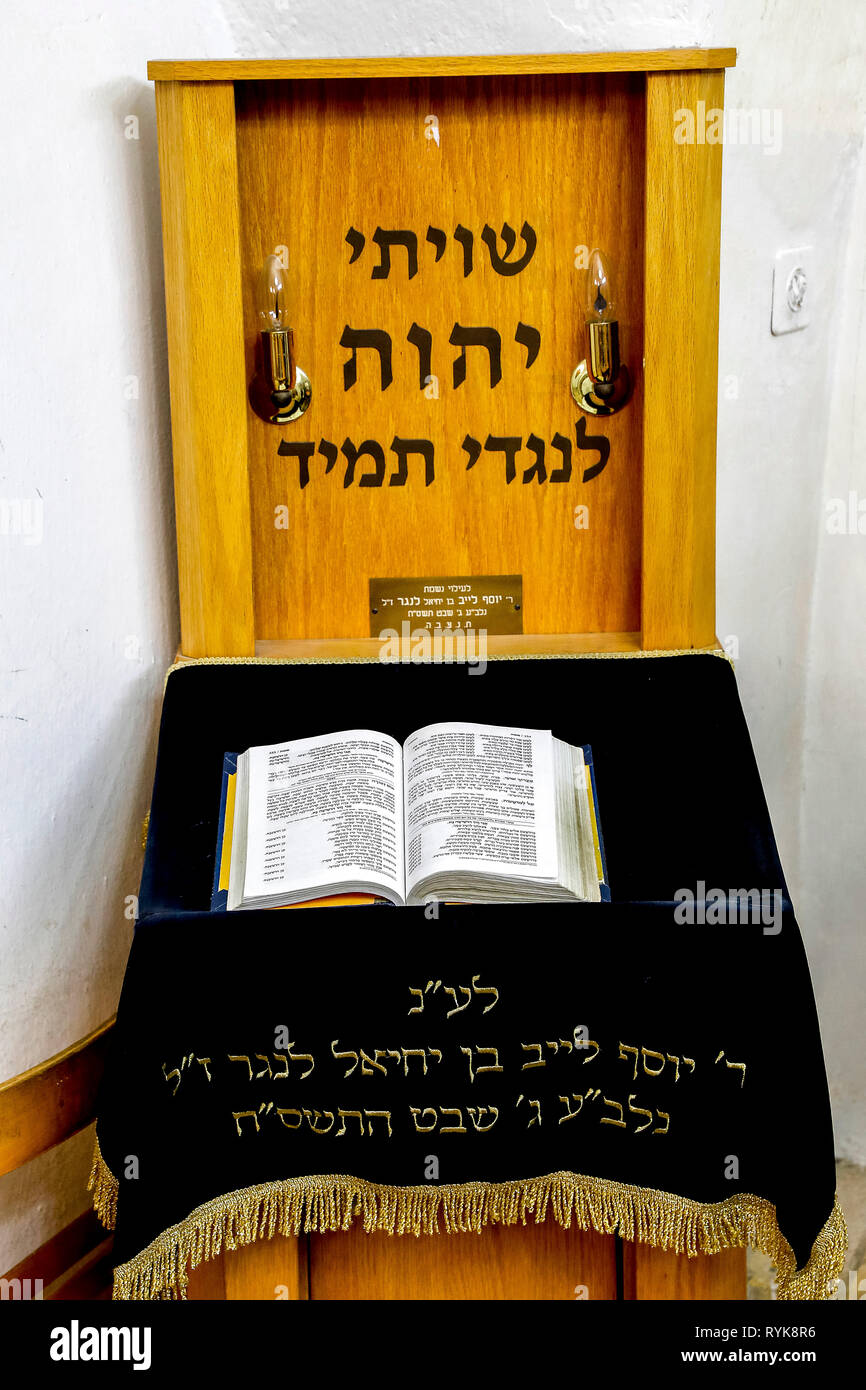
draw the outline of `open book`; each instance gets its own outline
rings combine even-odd
[[[429,725],[412,733],[403,746],[384,733],[358,729],[254,748],[236,757],[227,754],[213,905],[231,910],[278,907],[333,895],[370,894],[400,905],[440,901],[465,902],[599,900],[608,898],[590,749],[568,745],[544,730],[456,722]]]

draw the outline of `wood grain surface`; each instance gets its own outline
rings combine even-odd
[[[525,633],[632,631],[639,627],[641,492],[644,129],[643,76],[554,76],[238,84],[237,139],[247,377],[254,372],[257,341],[255,281],[265,254],[287,247],[297,360],[313,381],[313,403],[305,417],[281,428],[248,418],[257,639],[363,637],[369,630],[369,577],[521,573]],[[638,378],[634,401],[617,416],[588,428],[609,440],[610,457],[602,473],[584,484],[582,472],[600,461],[597,452],[577,450],[576,425],[587,423],[569,395],[570,371],[583,354],[584,276],[575,266],[575,247],[604,246],[618,272],[622,347]],[[310,460],[310,484],[301,489],[298,459],[278,455],[280,440],[343,443],[376,440],[386,452],[385,486],[343,486],[347,461],[341,454],[329,475],[319,454]],[[370,349],[358,349],[356,384],[344,390],[344,363],[352,354],[339,343],[345,328],[383,330],[391,337],[393,381],[382,390],[379,357]],[[454,385],[453,366],[460,349],[448,342],[455,325],[492,327],[501,338],[501,381],[491,387],[488,353],[479,346],[466,347],[466,381]],[[497,274],[481,234],[487,225],[499,234],[505,222],[518,234],[512,260],[523,252],[523,222],[538,236],[534,254],[521,274]],[[392,486],[394,437],[431,440],[435,447],[435,481],[426,487],[420,458],[411,458],[406,486]],[[571,441],[573,473],[568,483],[524,481],[535,460],[528,436],[543,441],[548,473],[563,462],[551,443],[556,433]],[[489,436],[522,438],[514,481],[507,483],[504,454],[484,452],[469,472],[463,441],[468,434],[484,445]],[[407,250],[394,246],[388,278],[372,277],[381,262],[376,229],[414,231],[419,269],[410,279]],[[439,398],[420,390],[419,352],[406,338],[414,323],[432,333],[431,367]],[[521,322],[541,332],[540,350],[533,366],[515,335]],[[474,234],[472,272],[453,233],[461,226]],[[448,235],[440,260],[426,236],[430,225]],[[346,232],[359,231],[367,242],[353,265]],[[588,506],[588,528],[576,529],[574,508]],[[430,114],[438,121],[439,143],[426,137]],[[274,526],[279,506],[288,508],[288,526]]]
[[[691,1258],[637,1243],[623,1242],[623,1279],[625,1300],[642,1301],[741,1301],[747,1298],[746,1251],[740,1248],[723,1251],[715,1255],[698,1255]]]
[[[724,72],[652,74],[647,79],[647,165],[645,307],[646,333],[642,595],[641,638],[645,648],[705,646],[715,636],[715,481],[722,144],[675,143],[676,112],[724,107]]]
[[[178,556],[182,646],[189,655],[242,655],[253,651],[252,563],[246,427],[248,412],[243,360],[234,103],[232,83],[202,85],[168,82],[156,87]]]
[[[565,1231],[553,1219],[539,1225],[491,1226],[478,1233],[391,1237],[385,1233],[366,1234],[361,1230],[310,1236],[310,1298],[322,1300],[574,1300],[583,1287],[591,1301],[616,1299],[615,1247],[613,1238],[574,1229]]]
[[[75,1134],[94,1120],[97,1097],[114,1025],[113,1018],[60,1053],[0,1085],[0,1175],[8,1173]]]
[[[421,56],[385,58],[228,60],[151,60],[146,68],[149,80],[230,81],[274,79],[300,79],[452,75],[618,72],[730,67],[736,64],[736,48],[671,48],[655,50],[569,54],[448,56]]]

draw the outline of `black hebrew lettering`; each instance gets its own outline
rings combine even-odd
[[[436,248],[435,260],[434,264],[439,262],[445,250],[447,242],[447,235],[444,230],[432,226],[428,226],[426,236],[426,240]]]
[[[532,326],[519,322],[515,335],[515,341],[527,348],[527,360],[525,365],[527,370],[531,367],[537,358],[540,348],[541,336],[539,330]]]
[[[585,417],[581,417],[576,423],[576,439],[578,449],[583,450],[596,451],[599,455],[599,462],[583,471],[583,482],[588,482],[601,473],[607,464],[610,452],[610,444],[608,439],[601,435],[589,435]]]
[[[391,445],[391,450],[398,456],[398,465],[397,470],[389,479],[389,486],[402,486],[406,484],[408,477],[407,459],[409,454],[419,454],[425,459],[425,486],[429,486],[434,480],[434,446],[432,442],[424,439],[405,439],[395,436]]]
[[[299,475],[300,487],[303,491],[310,481],[309,464],[310,459],[315,450],[315,445],[314,441],[304,442],[289,442],[281,439],[277,451],[279,456],[297,456],[299,464]]]
[[[455,322],[448,341],[453,345],[461,347],[461,351],[453,364],[453,385],[455,389],[464,383],[466,376],[466,347],[471,346],[483,347],[488,351],[491,389],[497,385],[502,378],[501,363],[501,337],[495,329],[488,327],[464,327]]]
[[[560,451],[562,455],[562,465],[558,468],[552,469],[549,475],[549,483],[566,483],[570,481],[572,469],[572,448],[571,439],[557,432],[551,440],[552,447]]]
[[[316,452],[325,460],[324,475],[334,470],[340,451],[345,456],[347,463],[343,486],[383,487],[385,477],[385,459],[383,445],[369,438],[356,447],[349,437],[340,448],[332,441],[322,438],[317,449],[314,441],[280,440],[277,450],[278,456],[298,458],[300,490],[304,490],[311,480],[311,459]],[[572,476],[572,441],[557,431],[548,445],[562,456],[559,466],[548,469],[545,440],[531,432],[524,445],[534,456],[534,461],[521,472],[522,483],[568,483]],[[425,487],[429,487],[435,480],[435,447],[429,439],[394,436],[389,447],[397,459],[395,470],[388,480],[388,486],[405,487],[409,480],[408,457],[416,455],[424,460]],[[462,441],[462,447],[467,457],[465,471],[473,469],[483,452],[502,452],[505,457],[505,480],[508,485],[517,477],[517,457],[525,441],[518,436],[488,436],[483,445],[467,432]],[[604,469],[609,458],[610,443],[603,435],[588,435],[585,420],[576,421],[577,444],[580,449],[598,452],[599,462],[584,471],[582,480],[589,481]],[[372,470],[358,474],[358,464],[365,454],[372,460]]]
[[[407,335],[407,341],[412,345],[417,348],[419,357],[419,388],[423,390],[426,386],[431,373],[432,335],[429,330],[421,327],[414,321]]]
[[[351,266],[360,256],[363,250],[366,240],[363,234],[352,226],[346,234],[345,239],[352,249],[352,255],[349,262]]]
[[[339,450],[336,444],[322,438],[320,442],[318,452],[327,460],[325,471],[326,474],[330,473],[336,462]]]
[[[467,434],[464,438],[462,445],[468,456],[468,460],[465,471],[469,471],[475,464],[478,460],[482,451],[482,446],[478,440]]]
[[[492,269],[500,276],[514,277],[529,265],[537,249],[537,235],[530,223],[523,221],[520,234],[525,246],[522,253],[515,259],[511,259],[517,240],[517,234],[507,222],[503,224],[499,237],[489,223],[485,225],[480,237],[487,248]],[[379,248],[380,260],[371,270],[371,279],[388,279],[391,268],[391,251],[394,246],[406,247],[408,278],[413,278],[418,272],[418,237],[415,231],[408,229],[384,229],[378,226],[372,238]],[[461,223],[454,228],[453,237],[463,247],[463,274],[465,279],[472,273],[474,266],[474,233]],[[434,264],[441,260],[447,247],[447,234],[443,229],[429,225],[424,239],[435,248]],[[367,243],[364,234],[351,226],[344,237],[351,250],[350,265],[359,260]],[[500,253],[499,240],[503,248]]]
[[[538,484],[543,484],[547,476],[544,459],[545,453],[545,442],[535,434],[530,434],[526,442],[528,448],[535,453],[535,462],[531,468],[524,470],[522,482],[526,484],[532,481],[533,477],[537,477]]]
[[[371,272],[371,279],[387,279],[390,273],[391,263],[391,246],[402,245],[407,250],[408,278],[412,280],[418,271],[417,235],[412,230],[387,230],[377,227],[372,239],[378,245],[380,252],[380,262]]]
[[[507,259],[511,254],[516,242],[516,234],[509,224],[504,223],[501,234],[502,238],[505,245],[504,256]],[[486,224],[485,229],[493,235],[493,230]],[[495,245],[495,235],[494,237],[494,247]]]
[[[513,276],[521,272],[531,261],[537,246],[537,237],[535,231],[528,222],[524,221],[520,234],[525,243],[524,253],[514,262],[508,260],[515,245],[516,235],[512,228],[506,222],[502,228],[501,234],[505,247],[505,255],[501,258],[498,252],[496,235],[489,224],[485,224],[481,237],[488,250],[493,271],[502,276]]]
[[[505,469],[506,483],[510,484],[516,476],[516,456],[522,445],[522,439],[518,437],[495,437],[489,434],[483,448],[489,452],[503,452],[505,456]]]
[[[377,329],[353,329],[346,324],[340,340],[340,346],[351,349],[351,357],[343,364],[344,380],[344,390],[348,392],[357,382],[357,349],[372,349],[378,352],[380,363],[381,389],[385,391],[391,384],[393,379],[392,366],[392,347],[390,335],[386,331]]]
[[[347,489],[354,480],[358,459],[367,454],[375,461],[375,471],[371,474],[365,474],[359,477],[358,482],[359,487],[381,487],[384,481],[385,469],[384,452],[381,445],[375,440],[365,440],[356,448],[348,437],[343,441],[342,451],[347,460],[347,467],[343,485]]]
[[[474,240],[472,232],[460,223],[454,231],[454,239],[461,243],[463,247],[464,259],[464,269],[463,273],[465,278],[472,272],[473,266],[473,244]]]

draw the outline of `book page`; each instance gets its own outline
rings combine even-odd
[[[435,872],[457,870],[483,874],[512,874],[521,878],[556,878],[557,868],[552,734],[548,731],[467,723],[441,723],[416,730],[404,744],[404,784],[407,897],[416,882]]]
[[[338,884],[381,883],[402,901],[404,895],[402,781],[402,752],[399,743],[385,734],[361,729],[313,737],[249,750],[248,825],[243,900],[323,888]]]

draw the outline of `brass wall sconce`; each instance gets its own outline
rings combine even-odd
[[[606,416],[617,413],[627,402],[631,393],[631,382],[627,368],[620,363],[619,344],[619,330],[608,259],[600,250],[594,249],[590,254],[586,277],[585,319],[587,332],[588,354],[576,367],[571,378],[571,393],[578,406],[588,414]]]
[[[293,331],[289,325],[288,312],[288,275],[277,255],[271,255],[266,258],[258,283],[257,307],[261,328],[262,370],[255,373],[249,389],[250,404],[259,417],[272,424],[285,424],[299,418],[308,409],[311,402],[311,384],[306,374],[294,362]]]

